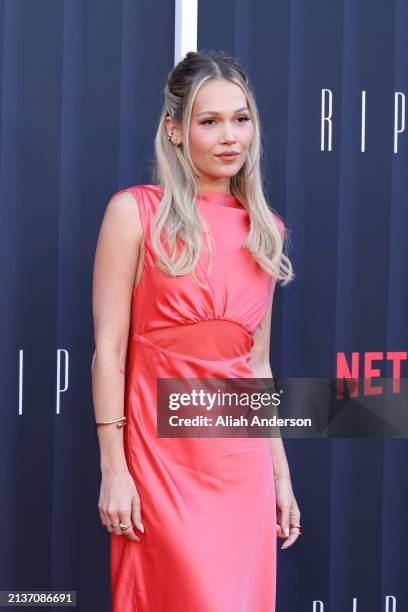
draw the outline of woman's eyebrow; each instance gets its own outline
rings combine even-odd
[[[199,113],[195,114],[195,117],[205,114],[218,115],[222,114],[220,112],[214,111],[204,110]],[[249,110],[248,107],[242,107],[238,109],[237,109],[234,114],[245,110]]]

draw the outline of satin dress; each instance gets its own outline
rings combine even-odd
[[[133,543],[123,535],[110,534],[112,612],[274,612],[276,588],[276,505],[271,447],[268,438],[164,438],[157,435],[156,378],[206,377],[211,378],[236,377],[255,378],[248,362],[253,344],[253,333],[266,312],[275,279],[265,273],[242,246],[249,228],[249,214],[234,195],[204,190],[196,203],[200,214],[212,234],[214,254],[213,268],[207,275],[208,253],[204,248],[195,274],[208,285],[204,290],[189,275],[169,277],[155,267],[155,256],[150,241],[151,222],[162,197],[161,186],[144,184],[122,190],[130,193],[138,206],[144,234],[144,255],[141,278],[132,295],[130,329],[126,364],[124,448],[129,469],[139,493],[145,534],[134,528],[141,541]],[[271,212],[282,234],[285,224]]]

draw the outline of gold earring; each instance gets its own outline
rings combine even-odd
[[[172,134],[167,136],[167,137],[168,140],[172,140],[172,142],[178,146],[177,137],[177,135],[176,135],[172,133]],[[174,135],[176,139],[176,141],[174,141],[172,139]]]

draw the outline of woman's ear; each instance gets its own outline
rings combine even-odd
[[[178,145],[182,144],[182,132],[178,125],[171,119],[168,114],[165,118],[165,128],[167,133],[167,137],[169,137],[174,144]]]

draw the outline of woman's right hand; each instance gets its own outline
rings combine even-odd
[[[102,472],[102,478],[100,492],[100,496],[98,506],[102,523],[106,527],[109,532],[113,532],[118,535],[123,535],[133,541],[140,541],[140,537],[136,535],[133,529],[134,524],[144,534],[144,529],[141,519],[141,515],[140,498],[133,479],[127,469],[122,471]],[[120,522],[124,524],[134,523],[128,529],[124,530],[119,527]],[[111,525],[117,525],[114,529]]]

